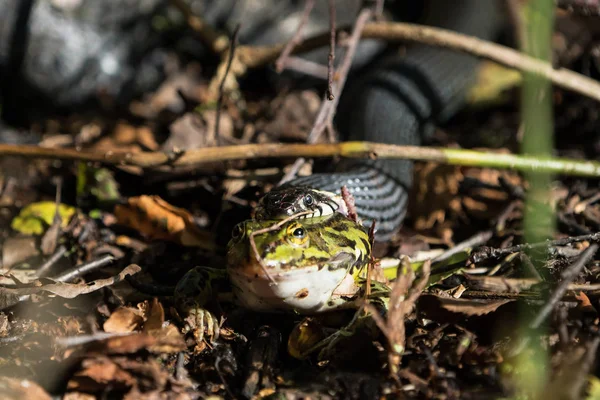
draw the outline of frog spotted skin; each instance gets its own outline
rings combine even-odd
[[[358,289],[355,280],[362,267],[368,263],[371,251],[368,234],[365,228],[340,213],[330,215],[305,219],[293,219],[274,229],[264,232],[265,228],[274,227],[279,221],[263,221],[249,220],[238,224],[228,245],[227,262],[227,272],[232,284],[236,302],[247,308],[259,311],[294,311],[301,314],[310,314],[352,306],[347,299],[355,294]],[[249,241],[252,235],[263,265],[257,259]]]
[[[312,189],[308,187],[298,186],[292,187],[285,187],[274,189],[261,198],[255,210],[254,217],[255,220],[270,220],[283,219],[307,211],[311,211],[311,213],[304,214],[298,217],[304,219],[329,215],[338,212],[347,215],[347,209],[342,198],[334,193]]]

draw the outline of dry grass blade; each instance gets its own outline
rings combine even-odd
[[[363,307],[372,315],[375,322],[387,339],[389,348],[388,359],[390,375],[396,379],[398,375],[400,362],[405,349],[405,328],[404,321],[407,315],[411,313],[419,297],[427,284],[430,273],[431,261],[429,260],[423,264],[422,275],[420,279],[413,285],[415,278],[414,272],[407,257],[404,257],[398,270],[396,281],[392,284],[388,310],[386,319],[384,320],[375,307],[367,302]]]

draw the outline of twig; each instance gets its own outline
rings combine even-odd
[[[448,48],[463,52],[494,61],[507,67],[545,77],[557,86],[600,101],[600,82],[564,68],[556,68],[551,64],[526,55],[516,50],[489,42],[470,36],[443,29],[428,27],[422,25],[396,22],[375,22],[366,24],[362,32],[362,39],[380,39],[392,42],[416,42],[434,46]],[[241,46],[238,50],[240,60],[249,68],[256,68],[267,64],[275,60],[282,50],[283,44],[265,47],[259,47]],[[295,48],[292,54],[296,54],[312,50],[323,46],[328,43],[330,36],[329,32],[307,39]],[[347,30],[349,27],[337,28],[337,32]]]
[[[426,286],[428,281],[430,272],[431,260],[428,260],[423,264],[422,275],[419,281],[413,286],[415,275],[407,258],[403,258],[397,277],[391,288],[389,303],[389,308],[386,321],[384,320],[375,307],[369,303],[365,303],[363,306],[372,316],[376,324],[385,336],[388,342],[389,347],[388,358],[388,366],[391,376],[397,379],[401,359],[405,349],[405,330],[404,319],[412,312],[417,300]]]
[[[198,16],[193,13],[189,5],[183,0],[169,0],[171,4],[179,10],[184,16],[188,24],[199,36],[205,45],[209,47],[210,50],[219,55],[229,47],[229,40],[225,35],[221,35],[214,31],[211,26],[207,24]]]
[[[333,82],[333,78],[327,83],[331,82],[331,97],[328,91],[325,96],[325,100],[321,103],[321,107],[310,132],[307,139],[307,143],[315,143],[323,132],[323,130],[327,128],[333,137],[333,120],[339,99],[352,63],[361,34],[365,24],[372,17],[372,11],[368,9],[362,9],[355,23],[352,34],[348,42],[347,50],[341,65],[337,74],[338,78],[336,82]],[[279,183],[280,185],[293,179],[305,162],[305,158],[298,158]],[[330,37],[336,33],[334,28],[330,33]],[[332,72],[328,68],[328,74]]]
[[[327,92],[327,96],[328,100],[333,100],[334,96],[332,85],[333,85],[334,66],[335,54],[336,30],[335,32],[336,24],[336,15],[335,0],[329,0],[329,14],[330,36],[330,41],[329,45],[330,47],[328,58],[327,79],[328,85]]]
[[[61,337],[57,337],[54,341],[56,345],[64,347],[68,347],[77,346],[108,339],[115,337],[122,337],[134,335],[140,335],[136,332],[97,332],[92,334],[72,336]]]
[[[488,259],[494,259],[514,253],[541,248],[549,248],[557,246],[563,246],[574,243],[586,241],[591,242],[600,242],[600,232],[596,233],[569,237],[555,240],[536,243],[528,243],[517,245],[502,249],[494,248],[484,248],[472,254],[467,263],[469,265],[476,264]]]
[[[363,9],[359,14],[348,42],[346,53],[337,73],[337,78],[335,82],[332,82],[332,87],[333,99],[329,102],[323,102],[322,106],[316,118],[315,122],[307,140],[308,143],[315,143],[325,128],[331,127],[339,99],[351,67],[362,32],[368,20],[372,17],[373,13],[371,9]]]
[[[561,299],[567,290],[569,285],[579,274],[585,265],[595,254],[598,249],[598,244],[592,244],[584,251],[578,260],[561,273],[561,277],[562,279],[545,304],[538,312],[535,318],[529,325],[530,329],[537,329],[550,313],[555,306]]]
[[[216,109],[216,116],[214,136],[212,143],[219,145],[220,139],[220,117],[222,105],[224,94],[224,88],[227,77],[232,64],[235,52],[237,41],[238,34],[241,26],[241,24],[237,24],[231,39],[227,62],[224,74],[221,81],[219,85],[217,102]]]
[[[106,255],[98,259],[88,262],[75,267],[71,269],[65,271],[58,275],[52,279],[59,282],[68,282],[73,280],[95,270],[99,269],[112,263],[116,259],[111,255]]]
[[[323,65],[309,60],[294,56],[289,56],[286,61],[286,69],[296,71],[301,73],[305,75],[312,76],[316,78],[326,80],[328,76],[328,71],[327,67]]]
[[[45,277],[50,270],[67,251],[67,247],[64,245],[60,245],[58,248],[47,261],[42,264],[36,271],[36,275],[38,278]]]
[[[546,158],[489,152],[481,152],[470,150],[412,146],[402,146],[379,143],[353,142],[312,144],[283,144],[279,143],[238,145],[202,148],[185,151],[181,156],[170,162],[168,155],[162,152],[89,152],[72,149],[46,148],[36,146],[0,144],[0,156],[18,156],[30,158],[73,160],[91,162],[97,162],[108,165],[127,165],[145,168],[165,168],[171,171],[175,167],[199,165],[225,161],[270,158],[299,157],[326,157],[404,159],[434,162],[483,168],[487,167],[525,171],[547,172],[575,176],[600,177],[600,163],[595,161],[584,161],[562,158]]]
[[[305,0],[305,6],[302,15],[295,33],[285,46],[275,63],[277,73],[281,73],[286,67],[287,62],[290,55],[295,47],[302,42],[302,32],[309,19],[312,10],[315,4],[315,0]]]
[[[432,258],[432,263],[440,262],[444,261],[448,259],[454,255],[460,253],[461,251],[474,248],[485,243],[493,236],[494,232],[491,230],[487,230],[478,233],[466,240],[457,244],[453,247],[444,252],[433,259]]]

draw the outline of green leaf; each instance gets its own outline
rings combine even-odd
[[[41,202],[33,203],[27,206],[20,211],[19,215],[12,220],[11,225],[12,229],[26,235],[42,235],[48,227],[52,224],[56,210],[56,206],[55,202],[49,201],[43,201]],[[59,208],[59,213],[62,220],[61,227],[66,228],[72,216],[75,214],[76,210],[74,207],[60,203]]]
[[[595,400],[600,399],[600,379],[594,375],[590,375],[589,378],[589,387],[588,396],[587,394],[586,400]]]

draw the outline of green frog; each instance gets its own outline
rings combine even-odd
[[[291,312],[308,315],[339,309],[356,307],[361,297],[358,292],[364,282],[362,277],[371,257],[371,246],[367,229],[338,211],[321,216],[308,218],[292,217],[269,220],[254,219],[242,222],[233,229],[232,237],[227,247],[226,267],[222,269],[211,269],[198,266],[186,274],[177,285],[175,296],[178,307],[187,317],[187,330],[193,330],[198,342],[202,340],[205,330],[208,335],[217,338],[219,329],[216,318],[204,309],[207,302],[216,295],[223,295],[222,288],[230,287],[233,302],[248,309],[261,312]]]

